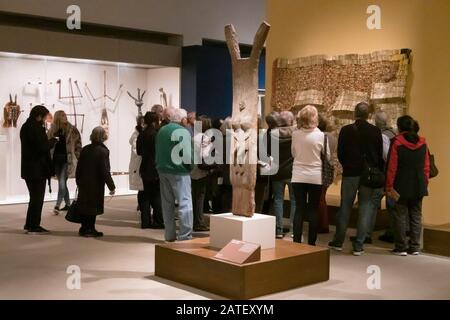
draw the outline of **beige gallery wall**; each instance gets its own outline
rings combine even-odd
[[[327,54],[368,53],[376,50],[410,48],[413,54],[410,81],[410,91],[408,96],[409,114],[418,120],[421,126],[421,135],[426,137],[440,172],[439,176],[430,181],[430,195],[424,202],[424,223],[429,224],[439,224],[450,223],[450,0],[271,0],[267,0],[267,19],[272,26],[267,43],[267,93],[269,102],[272,83],[272,63],[277,58],[294,58],[318,54]],[[381,30],[368,30],[366,23],[369,16],[366,12],[369,5],[378,5],[381,9]]]

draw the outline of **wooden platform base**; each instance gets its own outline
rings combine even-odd
[[[164,278],[210,292],[231,299],[247,299],[308,285],[329,280],[329,249],[294,243],[282,240],[277,240],[275,249],[261,250],[261,261],[240,265],[215,259],[214,255],[219,251],[209,247],[209,238],[201,238],[189,241],[155,246],[155,275]]]
[[[439,255],[450,257],[450,224],[439,226],[424,226],[423,242],[423,246],[424,252]]]

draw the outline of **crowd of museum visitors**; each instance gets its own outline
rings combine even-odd
[[[423,197],[428,195],[427,187],[430,176],[430,154],[424,138],[419,135],[419,125],[410,115],[397,118],[397,131],[392,128],[387,114],[382,111],[376,112],[373,118],[375,125],[370,124],[371,107],[365,103],[355,105],[355,122],[344,127],[339,131],[320,114],[314,106],[305,106],[295,115],[289,111],[273,112],[266,116],[267,129],[258,144],[258,149],[264,149],[269,159],[259,159],[255,192],[256,212],[276,215],[275,237],[280,239],[290,232],[294,242],[316,245],[318,233],[329,233],[329,225],[326,198],[327,190],[337,175],[341,175],[340,207],[335,216],[336,230],[329,247],[342,252],[351,214],[357,196],[358,218],[355,237],[351,237],[354,255],[358,256],[364,254],[364,244],[372,243],[372,234],[381,202],[384,197],[391,226],[379,239],[394,243],[393,253],[397,255],[419,254],[421,229],[421,207]],[[232,128],[232,119],[216,120],[177,108],[155,106],[143,116],[139,116],[130,140],[131,156],[129,167],[129,189],[137,191],[137,206],[141,219],[141,228],[164,229],[166,242],[192,239],[193,233],[210,231],[203,213],[223,213],[231,211],[232,195],[229,165],[225,155],[229,142],[226,130]],[[46,185],[51,177],[56,177],[59,185],[55,213],[68,212],[79,215],[79,236],[98,237],[104,235],[95,228],[96,216],[104,213],[105,184],[114,196],[115,186],[110,172],[109,151],[104,143],[108,137],[104,128],[96,126],[90,137],[91,143],[82,148],[80,133],[68,121],[64,111],[56,111],[51,128],[46,132],[44,122],[49,112],[44,106],[35,106],[20,133],[22,152],[21,172],[29,191],[30,199],[24,229],[30,234],[48,234],[40,223]],[[76,202],[71,207],[67,182],[67,178],[76,178],[77,190]],[[284,208],[286,187],[289,195],[289,227],[284,227]],[[223,150],[216,150],[213,144],[218,135],[210,134],[212,128],[219,130],[223,142]],[[209,163],[203,159],[210,155],[222,157],[220,163]],[[262,168],[277,167],[270,175],[264,174]],[[303,237],[303,221],[308,221],[307,237]],[[183,161],[178,161],[175,152]],[[261,120],[258,125],[264,127]]]

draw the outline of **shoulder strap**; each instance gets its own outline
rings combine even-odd
[[[323,133],[324,135],[324,139],[323,148],[321,152],[321,155],[325,157],[326,157],[327,152],[327,148],[328,140],[327,135],[324,131]]]

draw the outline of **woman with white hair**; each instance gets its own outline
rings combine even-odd
[[[79,231],[79,235],[85,237],[99,237],[103,236],[103,232],[98,232],[95,227],[96,216],[104,213],[104,203],[105,183],[108,187],[111,195],[115,195],[115,186],[110,173],[110,168],[109,151],[104,143],[107,139],[107,132],[101,127],[95,127],[90,136],[91,143],[82,149],[76,172],[76,181],[79,190],[76,209],[81,218],[81,227]]]
[[[298,114],[298,130],[294,131],[292,138],[292,155],[294,159],[291,180],[294,191],[296,203],[296,210],[294,218],[294,242],[301,243],[302,239],[303,223],[305,216],[309,213],[308,245],[315,245],[317,238],[318,221],[319,219],[318,210],[322,188],[322,165],[321,154],[325,153],[328,159],[330,158],[329,146],[324,146],[324,133],[318,129],[318,110],[313,106],[305,106]]]

